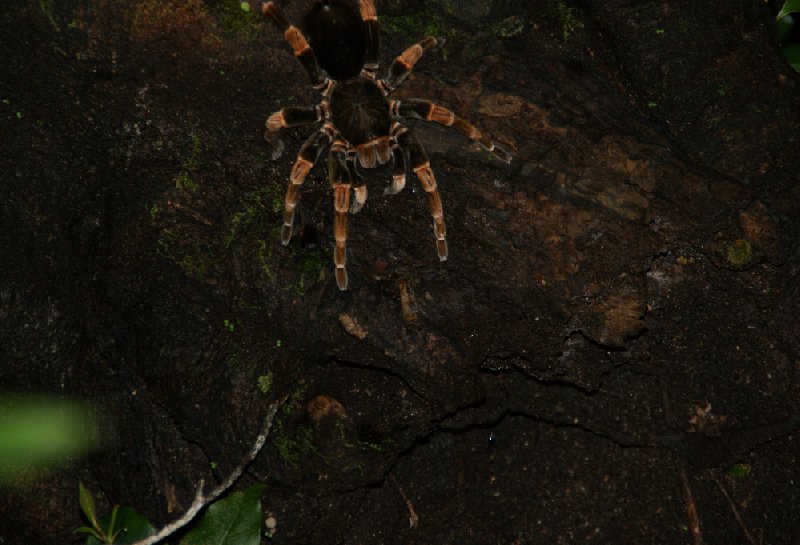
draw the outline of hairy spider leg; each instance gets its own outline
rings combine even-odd
[[[364,71],[370,79],[374,79],[374,75],[379,65],[380,43],[380,24],[377,17],[377,12],[374,0],[359,0],[359,8],[361,17],[365,24],[365,38],[366,46]]]
[[[392,171],[392,185],[384,190],[384,195],[393,195],[399,193],[405,187],[406,181],[406,166],[405,155],[397,140],[398,135],[408,130],[400,124],[396,122],[392,126],[391,147],[393,164]]]
[[[457,116],[451,111],[430,101],[422,99],[409,99],[401,101],[393,101],[393,109],[400,117],[413,118],[437,123],[454,128],[458,132],[476,142],[500,160],[509,163],[512,157],[510,153],[477,129],[474,125]]]
[[[325,106],[322,102],[320,105],[301,107],[286,107],[270,115],[266,122],[267,129],[271,132],[275,132],[285,128],[290,128],[321,121],[325,116]]]
[[[411,46],[398,56],[395,59],[390,67],[387,75],[381,82],[388,91],[392,91],[400,85],[412,71],[415,65],[423,55],[424,51],[435,46],[438,41],[432,36],[427,36],[420,42]]]
[[[355,162],[357,157],[352,152],[352,148],[348,148],[347,166],[352,180],[353,180],[353,199],[350,208],[350,214],[357,214],[363,207],[367,198],[367,188],[363,177],[358,173]]]
[[[350,206],[350,194],[353,181],[351,171],[347,163],[347,147],[343,141],[337,140],[332,145],[328,157],[328,165],[329,177],[334,193],[334,206],[335,212],[333,228],[335,242],[334,255],[335,273],[337,284],[340,290],[346,290],[348,285],[348,277],[346,267],[347,213]]]
[[[448,248],[446,240],[446,230],[441,199],[437,186],[434,174],[431,168],[429,160],[424,149],[412,132],[407,127],[405,132],[398,134],[397,139],[399,145],[408,150],[411,168],[416,175],[428,196],[429,208],[433,218],[437,252],[440,260],[445,261],[448,256]]]
[[[297,159],[292,168],[290,176],[290,183],[285,196],[284,221],[281,233],[281,241],[283,245],[287,245],[292,235],[295,209],[299,201],[300,189],[308,174],[318,160],[322,152],[332,139],[335,129],[327,123],[311,135],[305,142],[299,151]]]
[[[399,145],[392,150],[393,156],[392,181],[392,185],[384,190],[384,195],[394,195],[400,192],[405,187],[406,181],[406,167],[404,154]]]
[[[358,160],[362,167],[369,169],[374,168],[379,165],[388,163],[391,158],[391,139],[387,136],[383,136],[371,140],[363,144],[356,146],[355,150]]]
[[[324,88],[328,86],[328,81],[319,66],[314,52],[303,33],[287,19],[280,8],[272,2],[267,2],[262,9],[263,13],[273,21],[279,29],[283,31],[285,39],[292,48],[295,56],[301,64],[306,72],[311,83],[316,88]]]

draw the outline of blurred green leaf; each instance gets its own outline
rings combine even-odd
[[[88,407],[76,402],[42,397],[26,396],[1,396],[0,401],[0,484],[11,482],[32,470],[37,470],[68,462],[73,458],[87,452],[97,445],[94,432],[95,424]]]
[[[180,545],[259,545],[261,541],[260,529],[262,516],[260,498],[264,485],[255,485],[246,489],[232,493],[226,498],[211,505],[196,527],[183,538]]]
[[[776,17],[776,20],[778,20],[793,12],[800,12],[800,0],[786,0],[782,8]]]

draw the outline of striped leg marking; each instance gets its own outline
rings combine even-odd
[[[303,33],[288,20],[280,8],[272,2],[268,2],[263,5],[262,12],[272,20],[278,28],[284,32],[284,38],[292,48],[295,56],[304,68],[312,85],[316,87],[324,87],[327,83],[326,79],[320,69],[315,55]]]
[[[320,104],[315,106],[301,107],[286,107],[270,115],[266,122],[267,129],[271,132],[276,132],[282,129],[295,127],[321,121],[323,119],[324,109]]]
[[[383,84],[389,90],[393,90],[401,84],[411,72],[416,64],[422,56],[424,51],[435,46],[437,42],[433,36],[427,36],[420,42],[411,46],[395,59],[392,64],[387,75],[383,80]]]
[[[401,102],[395,100],[396,110],[401,117],[408,117],[436,123],[453,128],[463,135],[477,143],[497,158],[507,163],[511,161],[512,155],[486,135],[480,132],[474,125],[455,115],[452,111],[427,100],[419,99],[408,99]]]
[[[300,195],[300,188],[319,157],[332,138],[332,128],[326,124],[308,138],[299,151],[297,159],[292,168],[290,176],[290,184],[285,195],[284,220],[281,232],[281,241],[283,245],[288,245],[292,235],[295,209],[299,201]]]
[[[437,253],[441,261],[445,261],[448,256],[448,248],[446,240],[446,228],[444,220],[443,209],[434,174],[432,170],[426,153],[419,142],[410,130],[406,130],[398,135],[397,140],[399,145],[408,150],[411,168],[416,175],[428,196],[429,207],[433,220],[434,233],[436,240]]]
[[[374,78],[374,74],[378,67],[380,48],[380,24],[377,17],[377,11],[375,5],[374,0],[359,0],[359,9],[361,17],[365,24],[365,39],[366,45],[364,70],[370,78]]]
[[[333,145],[328,157],[329,178],[334,192],[334,216],[333,231],[335,242],[334,255],[335,273],[337,284],[340,290],[346,290],[348,286],[348,277],[346,269],[347,214],[350,207],[351,192],[352,184],[351,172],[347,164],[346,148],[343,142],[337,141]]]
[[[346,162],[350,175],[350,179],[353,180],[353,198],[350,205],[350,214],[357,214],[363,207],[367,198],[367,188],[362,177],[358,172],[356,166],[356,158],[349,154]]]
[[[437,253],[441,261],[447,260],[448,254],[448,248],[446,240],[446,229],[444,220],[442,204],[440,195],[438,191],[434,175],[429,163],[426,163],[413,169],[421,183],[428,196],[429,206],[434,223],[434,234],[436,238]]]
[[[406,181],[406,169],[405,158],[401,148],[398,144],[392,151],[393,156],[392,185],[384,190],[384,195],[394,195],[400,192],[405,187]]]

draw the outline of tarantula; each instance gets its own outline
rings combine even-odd
[[[283,108],[267,118],[267,136],[281,129],[318,122],[323,125],[302,144],[290,175],[290,182],[285,198],[285,208],[281,239],[285,246],[292,236],[295,209],[299,201],[300,187],[326,147],[330,144],[328,159],[328,174],[334,193],[334,259],[338,288],[346,291],[348,284],[346,265],[347,214],[359,212],[366,200],[367,190],[355,162],[367,169],[392,162],[392,183],[383,194],[396,194],[405,187],[407,163],[416,175],[428,197],[439,259],[445,261],[448,255],[442,204],[435,178],[425,151],[411,130],[402,123],[403,118],[421,119],[452,127],[465,136],[475,141],[499,159],[509,163],[511,156],[474,126],[443,107],[423,99],[394,100],[388,97],[406,78],[426,50],[436,45],[436,39],[429,35],[395,58],[385,78],[376,77],[379,54],[379,25],[374,0],[317,0],[306,10],[303,25],[310,39],[288,20],[281,10],[271,1],[263,4],[263,11],[280,29],[315,89],[321,91],[322,99],[316,106]]]

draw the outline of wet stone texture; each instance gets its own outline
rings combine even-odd
[[[190,504],[197,480],[227,474],[251,445],[269,401],[287,395],[266,448],[239,484],[266,482],[263,504],[277,521],[276,544],[525,543],[799,544],[798,406],[800,361],[800,187],[796,173],[800,79],[780,57],[773,21],[779,2],[734,2],[724,10],[698,2],[380,1],[384,63],[429,32],[446,42],[426,55],[396,96],[432,99],[491,133],[517,157],[507,166],[445,127],[410,123],[431,157],[444,204],[451,257],[438,261],[425,195],[413,177],[397,196],[382,196],[391,176],[386,168],[366,173],[370,195],[364,210],[349,219],[348,262],[351,290],[339,292],[332,274],[332,198],[323,161],[304,183],[294,236],[287,247],[279,245],[283,197],[296,152],[312,128],[292,129],[269,143],[262,138],[265,117],[283,106],[312,104],[317,100],[282,37],[255,10],[246,15],[235,2],[153,0],[17,1],[2,11],[0,95],[3,123],[0,217],[0,385],[3,391],[33,391],[86,398],[109,419],[109,447],[28,488],[0,491],[0,543],[67,543],[80,522],[76,490],[79,478],[98,494],[101,507],[130,505],[159,525],[176,517]],[[281,2],[288,15],[299,22],[305,1]],[[748,476],[730,476],[736,463],[749,467]]]

